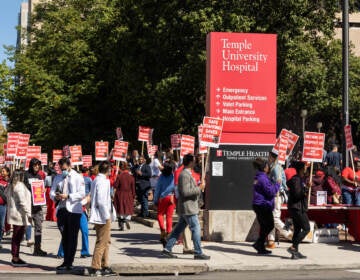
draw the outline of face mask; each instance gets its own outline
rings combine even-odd
[[[67,170],[63,170],[62,173],[63,178],[67,177],[69,175],[69,171]]]

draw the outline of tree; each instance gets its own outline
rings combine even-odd
[[[212,31],[276,33],[278,37],[278,114],[279,126],[294,129],[293,124],[299,122],[299,109],[308,108],[311,121],[339,115],[341,102],[341,50],[339,42],[333,39],[335,14],[339,9],[338,2],[329,0],[299,1],[291,0],[213,1],[106,0],[55,0],[37,6],[30,33],[32,41],[28,47],[15,55],[16,62],[15,73],[22,81],[15,89],[15,94],[6,97],[10,101],[5,111],[11,122],[11,129],[31,133],[35,142],[49,149],[67,144],[83,143],[86,152],[92,150],[95,140],[113,140],[115,127],[122,126],[126,139],[137,145],[137,125],[148,125],[155,128],[155,143],[168,143],[170,134],[175,132],[194,134],[205,113],[206,35]],[[351,56],[351,80],[352,112],[357,112],[359,106],[358,84],[359,60]],[[358,118],[353,118],[354,123],[359,123]]]

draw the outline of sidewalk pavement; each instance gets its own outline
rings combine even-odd
[[[360,244],[345,242],[334,244],[300,244],[300,251],[309,257],[304,260],[291,260],[286,250],[290,243],[281,243],[278,248],[274,249],[271,256],[260,256],[255,253],[250,243],[242,242],[226,242],[222,243],[210,242],[201,242],[205,253],[211,256],[211,261],[195,261],[191,255],[182,255],[182,245],[174,246],[174,252],[178,254],[179,259],[165,259],[161,257],[162,246],[159,241],[159,229],[157,225],[151,228],[132,221],[130,230],[122,232],[117,229],[117,223],[112,224],[112,241],[110,255],[112,267],[119,274],[168,274],[197,273],[208,271],[234,271],[257,270],[292,270],[325,269],[360,269]],[[56,273],[55,267],[61,264],[62,260],[56,258],[58,247],[60,240],[60,235],[55,222],[44,222],[43,235],[43,249],[50,254],[46,257],[36,257],[32,256],[33,249],[22,245],[20,257],[32,265],[25,268],[13,268],[10,264],[11,259],[10,250],[11,237],[6,237],[3,241],[4,248],[0,252],[0,273],[47,273],[52,274]],[[78,249],[74,265],[81,267],[88,267],[91,263],[91,258],[80,259],[81,240],[79,235]],[[89,224],[90,253],[94,250],[95,232]]]

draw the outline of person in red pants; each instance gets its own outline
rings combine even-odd
[[[166,244],[166,239],[168,235],[172,232],[173,216],[174,210],[176,205],[175,200],[175,192],[174,177],[173,173],[175,168],[174,164],[170,162],[166,162],[164,165],[161,176],[159,178],[157,185],[155,189],[154,200],[155,206],[156,204],[158,208],[158,212],[157,217],[159,225],[161,231],[160,240],[164,247]],[[166,214],[166,229],[164,222],[164,217]]]
[[[48,173],[45,179],[46,197],[47,212],[46,215],[46,221],[52,221],[56,222],[57,221],[56,214],[56,209],[54,201],[50,198],[50,192],[53,179],[57,174],[55,170],[54,171],[53,166],[49,166],[48,171]]]

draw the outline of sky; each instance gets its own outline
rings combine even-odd
[[[16,27],[18,24],[18,14],[20,11],[20,6],[22,2],[28,2],[25,0],[0,0],[0,63],[6,58],[5,50],[3,46],[6,45],[11,45],[15,46],[16,44],[17,32]],[[7,63],[10,65],[10,62]]]

